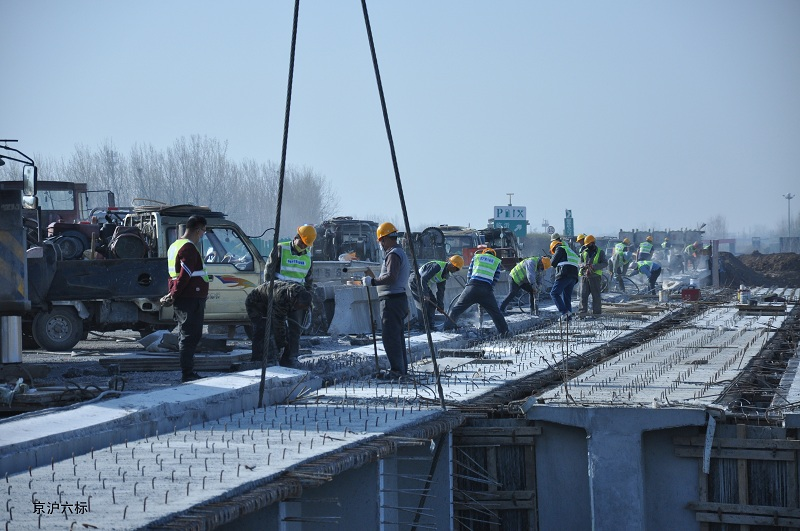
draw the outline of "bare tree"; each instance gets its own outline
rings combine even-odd
[[[723,239],[727,237],[727,225],[726,218],[721,215],[716,215],[709,220],[706,225],[706,236],[711,239]]]

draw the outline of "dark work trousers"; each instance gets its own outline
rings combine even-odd
[[[416,314],[417,326],[422,329],[424,329],[424,316],[423,311],[427,311],[428,317],[428,323],[432,326],[434,322],[436,307],[435,303],[428,302],[424,303],[425,310],[423,310],[423,303],[419,300],[419,296],[417,290],[416,283],[413,279],[409,284],[409,286],[416,309]],[[423,296],[435,301],[435,298],[429,290],[425,289],[423,292]]]
[[[307,309],[301,310],[294,310],[288,313],[287,318],[287,324],[286,345],[281,359],[286,362],[292,359],[296,359],[299,353],[300,337],[302,333],[302,325],[304,321]]]
[[[455,327],[453,323],[457,322],[458,318],[462,314],[474,304],[478,304],[482,308],[490,315],[499,334],[506,334],[508,331],[508,326],[496,300],[493,290],[493,285],[487,282],[479,281],[471,281],[465,287],[455,304],[450,315],[451,321],[445,322],[445,330],[451,329]]]
[[[660,268],[656,270],[651,272],[648,278],[649,282],[649,293],[655,293],[655,286],[658,279],[661,273],[662,269]]]
[[[501,312],[505,312],[508,306],[514,299],[521,290],[527,292],[530,296],[530,309],[532,314],[535,313],[535,293],[531,284],[527,279],[523,279],[521,284],[518,284],[512,280],[509,293],[502,302],[499,307]]]
[[[174,303],[174,318],[178,322],[179,334],[179,349],[181,370],[184,377],[191,375],[194,371],[194,355],[197,347],[202,337],[204,315],[206,300],[198,298],[175,298]]]
[[[571,300],[573,289],[577,281],[576,277],[564,277],[555,281],[551,290],[550,294],[557,308],[562,315],[568,314],[572,311]]]
[[[274,325],[271,331],[271,335],[269,345],[269,351],[265,351],[266,322],[266,315],[248,308],[248,316],[250,317],[252,328],[252,348],[251,361],[261,361],[266,352],[268,365],[274,365],[278,363],[277,355],[278,347]],[[280,341],[282,347],[285,342],[282,337]]]
[[[382,330],[381,335],[382,341],[386,355],[389,361],[391,370],[403,374],[407,373],[408,360],[405,347],[403,324],[408,314],[408,301],[405,293],[381,297],[380,301]]]
[[[581,277],[581,306],[580,311],[584,313],[588,313],[588,301],[590,294],[592,298],[592,313],[595,315],[601,315],[601,275],[597,275],[596,273],[590,273]]]

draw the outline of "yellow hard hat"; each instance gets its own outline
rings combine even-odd
[[[668,237],[664,237],[664,241],[668,241],[670,239]]]
[[[314,242],[317,236],[316,230],[313,226],[309,225],[303,225],[297,228],[297,233],[305,245],[310,247]]]
[[[541,260],[542,266],[543,264],[543,269],[546,270],[550,268],[552,264],[551,263],[551,259],[548,257],[542,257]]]
[[[581,233],[576,237],[576,241],[579,242],[584,241],[586,236],[582,233]]]
[[[584,245],[589,245],[596,242],[596,238],[592,235],[586,235],[584,239]]]
[[[396,226],[389,222],[384,222],[379,225],[376,232],[377,237],[378,241],[387,236],[394,235],[392,234],[397,232]]]
[[[653,242],[653,238],[652,235],[648,235],[646,238],[646,241],[651,242]]]
[[[550,247],[550,251],[551,253],[555,253],[556,248],[560,245],[561,245],[561,242],[556,240],[552,241],[551,242]]]
[[[624,245],[629,245],[630,243],[629,237],[628,239],[627,237],[623,239],[622,243],[626,244]]]
[[[460,270],[462,268],[463,268],[464,263],[464,259],[459,255],[452,255],[448,260],[449,263],[454,267]]]
[[[490,254],[496,257],[496,252],[494,249],[487,247],[482,251],[484,255],[485,254]]]

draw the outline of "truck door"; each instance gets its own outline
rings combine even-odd
[[[261,282],[261,268],[257,266],[256,260],[248,246],[244,244],[240,233],[232,227],[208,227],[200,243],[201,251],[204,258],[206,271],[213,279],[209,286],[209,294],[205,311],[205,321],[247,320],[245,305],[246,295]]]

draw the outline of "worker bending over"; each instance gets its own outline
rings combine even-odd
[[[278,352],[287,348],[287,322],[292,314],[305,311],[311,304],[312,298],[311,293],[300,284],[295,282],[274,281],[273,295],[270,347],[267,353],[267,366],[276,365],[283,356],[278,357]],[[259,285],[247,295],[245,303],[246,310],[252,326],[252,352],[251,361],[262,361],[265,349],[265,340],[269,299],[269,280]]]
[[[504,335],[508,333],[508,326],[495,298],[493,288],[500,275],[500,259],[496,257],[496,252],[490,248],[486,248],[474,255],[469,267],[467,284],[457,300],[450,315],[451,320],[445,323],[444,330],[449,330],[455,328],[458,317],[474,304],[478,304],[482,308],[490,315],[499,334]]]
[[[408,302],[405,289],[410,271],[409,261],[403,249],[397,242],[397,229],[392,223],[384,222],[377,227],[376,236],[384,252],[385,257],[381,267],[380,275],[375,279],[370,270],[362,279],[362,284],[368,287],[375,286],[379,297],[381,310],[382,340],[385,352],[390,364],[390,372],[384,375],[387,379],[397,379],[406,374],[408,364],[403,333],[403,324],[408,314]]]
[[[500,311],[505,314],[507,308],[521,290],[525,291],[529,294],[530,300],[530,309],[532,314],[537,314],[537,309],[536,298],[541,280],[542,272],[550,268],[551,262],[549,257],[541,257],[535,256],[520,260],[511,270],[509,274],[511,281],[510,291],[500,305]]]
[[[584,246],[580,255],[581,260],[579,273],[581,278],[581,302],[580,313],[584,315],[588,313],[588,301],[590,294],[592,298],[592,314],[598,317],[601,313],[601,283],[602,271],[608,264],[604,251],[596,246],[596,238],[592,235],[586,235],[584,242]]]
[[[427,323],[432,327],[436,309],[443,311],[445,290],[447,280],[451,274],[460,270],[464,264],[463,258],[458,255],[453,255],[446,261],[435,260],[428,262],[419,268],[419,276],[423,289],[419,290],[416,274],[411,274],[409,278],[409,286],[417,311],[416,324],[421,329],[425,328],[425,313],[427,313]],[[434,288],[437,293],[434,295]]]
[[[651,261],[638,261],[633,264],[633,269],[630,276],[634,276],[638,273],[645,275],[648,279],[649,283],[649,293],[655,293],[655,284],[662,271],[661,265],[659,263]]]
[[[297,232],[292,241],[288,243],[279,243],[271,254],[267,262],[267,273],[265,278],[297,283],[303,286],[310,294],[313,287],[312,262],[309,249],[313,244],[317,235],[315,228],[309,224],[298,227]],[[286,339],[286,348],[283,355],[279,361],[281,366],[292,367],[299,366],[297,359],[302,328],[308,307],[305,309],[292,311],[287,314],[286,321],[288,328]]]

